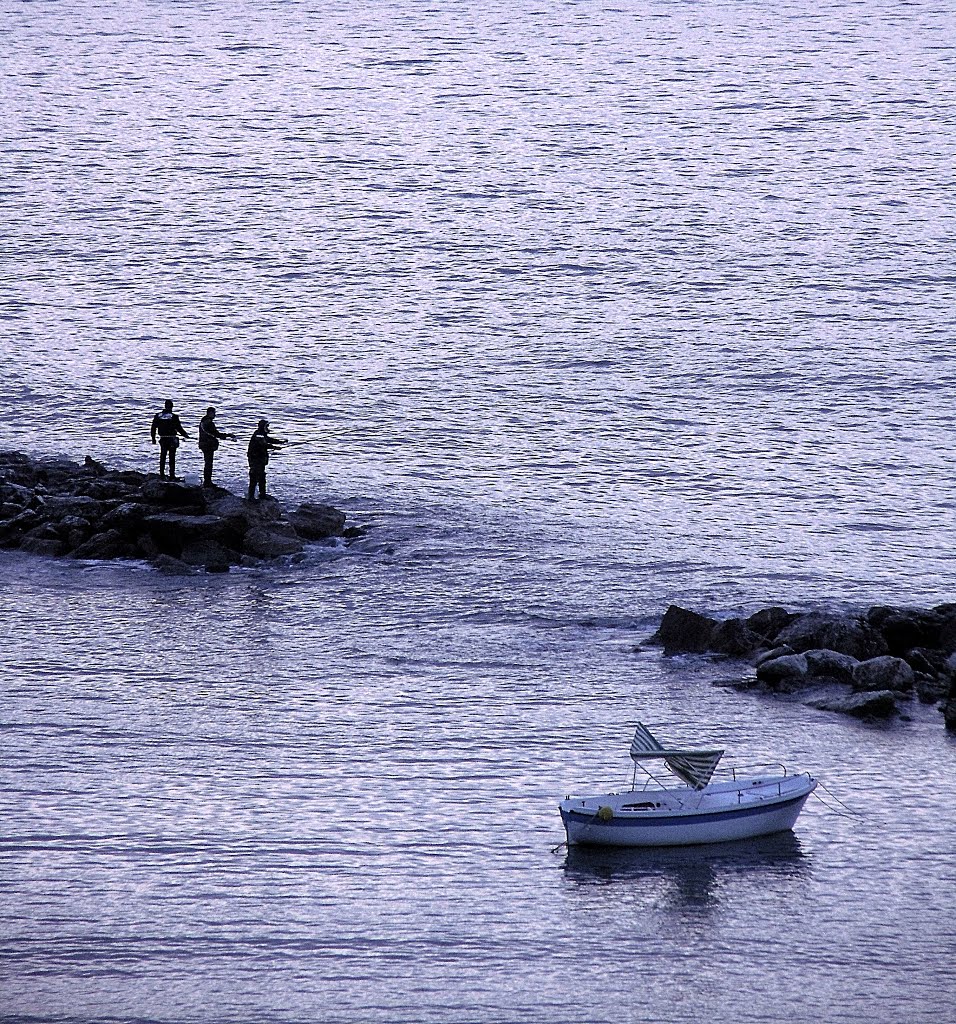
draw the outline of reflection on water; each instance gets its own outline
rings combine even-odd
[[[733,878],[756,879],[763,875],[772,876],[777,886],[788,878],[807,877],[811,865],[796,835],[789,831],[747,840],[684,847],[620,848],[575,845],[569,848],[564,867],[567,879],[577,883],[603,885],[637,880],[653,883],[656,890],[661,882],[668,883],[666,900],[676,908],[706,908],[718,905],[721,884]]]

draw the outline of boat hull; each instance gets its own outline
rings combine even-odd
[[[694,845],[747,839],[792,829],[809,795],[817,784],[808,776],[788,778],[775,795],[763,795],[743,788],[717,793],[709,801],[707,792],[697,799],[696,807],[666,808],[660,810],[630,811],[622,810],[623,798],[619,795],[579,800],[566,800],[559,805],[569,844],[587,844],[624,847]]]

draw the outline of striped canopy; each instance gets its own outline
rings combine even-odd
[[[630,756],[636,762],[649,759],[663,759],[670,771],[683,781],[695,789],[702,789],[708,784],[724,750],[714,750],[665,749],[643,724],[638,723],[630,746]]]

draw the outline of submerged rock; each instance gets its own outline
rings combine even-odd
[[[860,719],[883,720],[896,716],[899,712],[895,694],[888,690],[858,693],[810,701],[809,705],[821,710],[843,713]]]
[[[0,546],[47,556],[97,560],[126,558],[146,559],[167,573],[191,573],[199,566],[210,572],[228,571],[230,565],[251,565],[265,559],[299,555],[307,543],[346,535],[346,514],[330,506],[316,502],[303,503],[288,515],[274,498],[249,502],[219,487],[205,488],[133,471],[112,471],[87,456],[84,466],[64,459],[36,460],[20,452],[0,452]]]

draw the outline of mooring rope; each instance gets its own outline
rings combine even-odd
[[[814,791],[813,795],[826,807],[834,813],[838,815],[860,819],[867,817],[864,813],[856,810],[845,803],[822,783],[818,779],[817,783],[818,789],[822,789],[827,795],[844,809],[845,813],[830,805],[818,792]]]

